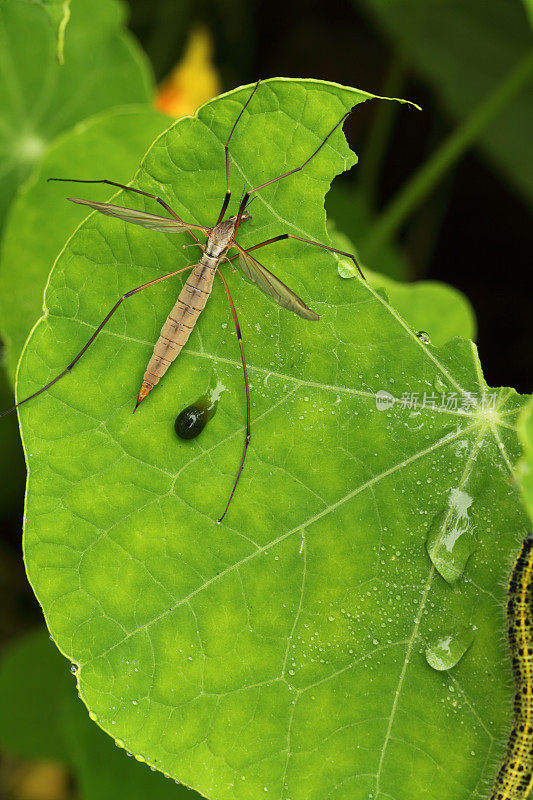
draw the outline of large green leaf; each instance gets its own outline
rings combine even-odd
[[[525,15],[524,4],[518,0],[420,0],[356,0],[358,5],[368,10],[399,48],[410,65],[428,82],[447,111],[454,117],[461,119],[468,116],[474,108],[492,94],[496,88],[532,50],[531,28]],[[533,138],[530,133],[533,126],[533,86],[530,80],[528,85],[507,105],[497,119],[493,119],[480,138],[480,145],[484,153],[531,204],[533,197]]]
[[[0,150],[2,165],[0,172],[0,224],[16,188],[29,174],[49,143],[60,133],[86,117],[115,105],[149,101],[151,93],[151,76],[144,57],[134,40],[123,28],[124,13],[122,4],[115,0],[74,0],[71,9],[71,16],[65,35],[65,64],[61,65],[56,56],[56,35],[45,7],[37,3],[0,0]]]
[[[242,480],[223,525],[216,524],[234,478],[244,436],[244,395],[237,343],[219,282],[180,359],[133,416],[134,401],[156,336],[181,284],[180,278],[157,285],[125,303],[73,373],[19,412],[29,471],[24,546],[28,573],[56,643],[78,669],[79,691],[99,725],[130,751],[210,798],[351,799],[361,797],[471,798],[480,795],[504,740],[511,700],[507,653],[501,633],[504,581],[510,556],[529,525],[510,473],[520,451],[514,423],[522,401],[511,389],[497,390],[492,409],[473,343],[458,338],[437,349],[418,338],[371,282],[341,279],[334,256],[297,242],[287,240],[256,254],[322,315],[316,324],[279,309],[256,289],[226,268],[244,332],[251,384],[253,436]],[[122,292],[195,259],[195,250],[181,250],[186,236],[172,238],[93,213],[72,237],[56,263],[45,296],[47,313],[29,338],[18,369],[18,396],[32,392],[62,369]],[[366,96],[330,83],[275,79],[260,86],[232,141],[231,173],[236,204],[242,190],[298,165],[312,152],[343,111]],[[135,181],[163,195],[185,220],[207,224],[215,220],[225,187],[223,144],[250,87],[227,94],[173,125],[149,150]],[[339,131],[305,170],[265,189],[252,205],[254,221],[238,235],[246,245],[286,231],[327,241],[323,199],[332,177],[355,161]],[[198,439],[181,443],[172,432],[175,415],[217,379],[224,387],[215,416]],[[132,197],[117,196],[117,204],[134,204]]]
[[[86,215],[86,209],[67,201],[65,197],[80,190],[75,184],[46,183],[48,177],[75,177],[86,179],[102,176],[121,182],[127,182],[150,143],[170,123],[166,116],[148,107],[127,107],[104,112],[85,121],[61,136],[49,147],[42,160],[17,196],[8,215],[0,261],[0,329],[6,345],[8,373],[13,381],[17,364],[25,339],[42,312],[43,294],[46,281],[54,260],[69,235]],[[110,195],[110,186],[91,186],[92,197],[103,200]]]
[[[126,797],[130,800],[144,800],[148,797],[158,800],[194,800],[196,796],[184,787],[178,787],[151,773],[115,746],[112,740],[91,722],[82,704],[76,696],[74,680],[67,663],[60,655],[44,630],[37,630],[20,639],[4,654],[0,667],[0,742],[4,752],[24,758],[51,759],[70,766],[83,800],[111,800],[118,797]]]

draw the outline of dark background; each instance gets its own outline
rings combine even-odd
[[[401,61],[395,95],[413,100],[424,108],[421,114],[402,106],[396,114],[384,152],[375,189],[377,211],[384,206],[460,120],[446,111],[438,94],[391,40],[369,14],[366,4],[357,0],[328,0],[324,2],[213,0],[198,2],[183,0],[129,0],[130,26],[151,59],[158,81],[165,77],[180,58],[192,25],[201,21],[211,32],[214,42],[214,64],[220,73],[223,89],[273,76],[320,78],[354,86],[378,94],[386,94],[391,69]],[[395,241],[405,253],[409,267],[408,279],[441,279],[464,292],[474,307],[478,325],[478,344],[483,371],[489,386],[511,386],[522,392],[532,391],[533,359],[530,343],[531,228],[529,206],[477,147],[466,153],[409,220]],[[0,560],[0,642],[41,620],[41,614],[25,579],[20,552],[24,472],[20,450],[10,477],[14,501],[0,524],[4,535]],[[368,102],[346,124],[345,131],[352,148],[358,153],[361,165],[337,180],[348,190],[356,189],[378,106]],[[517,3],[514,13],[522,15],[527,32],[527,18]]]

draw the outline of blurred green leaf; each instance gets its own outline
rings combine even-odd
[[[46,9],[42,4],[0,0],[0,151],[3,163],[0,178],[0,226],[15,190],[28,175],[51,141],[62,132],[88,116],[116,105],[150,101],[152,88],[150,71],[142,51],[124,27],[124,6],[116,0],[75,0],[65,39],[65,64],[61,66],[56,57],[56,37]]]
[[[533,0],[523,0],[525,7],[531,23],[533,26]]]
[[[83,800],[115,800],[121,796],[130,800],[144,800],[149,797],[155,800],[193,800],[199,796],[151,772],[133,758],[129,758],[90,720],[86,709],[77,697],[74,678],[70,672],[68,664],[55,647],[44,630],[36,630],[18,641],[8,649],[0,663],[0,742],[4,751],[19,757],[37,759],[51,759],[70,766]]]
[[[73,691],[73,680],[68,670],[68,666],[44,631],[38,631],[20,639],[15,646],[5,652],[0,663],[0,741],[3,749],[15,756],[26,758],[46,758],[68,763],[68,745],[65,739],[59,708],[66,687]]]
[[[25,465],[18,430],[17,421],[13,413],[10,418],[5,418],[0,426],[0,473],[2,477],[0,484],[0,513],[7,514],[19,504],[22,499],[25,476]],[[3,370],[0,370],[0,409],[5,410],[13,405],[12,389],[8,384],[7,377]],[[17,515],[21,510],[17,508]]]
[[[42,313],[44,287],[55,258],[69,235],[87,214],[87,209],[67,201],[67,197],[88,189],[74,184],[45,182],[48,177],[76,177],[89,180],[103,176],[119,182],[127,182],[150,144],[170,122],[166,116],[148,107],[127,107],[108,111],[84,121],[57,139],[47,150],[41,162],[15,199],[8,215],[0,261],[0,330],[6,344],[8,374],[13,383],[17,364],[24,342],[33,326]],[[96,185],[89,188],[93,199],[106,200],[113,187]]]
[[[532,50],[531,26],[526,22],[523,4],[518,0],[468,0],[464,2],[447,0],[357,0],[358,5],[368,11],[401,51],[408,62],[432,87],[445,109],[454,117],[462,119],[490,95],[501,82]],[[531,81],[486,129],[479,139],[480,147],[489,160],[531,204],[533,197],[533,86]]]
[[[39,5],[45,10],[49,18],[55,33],[57,45],[56,46],[56,56],[60,64],[64,64],[64,44],[66,28],[70,19],[71,9],[71,0],[19,0],[19,2],[27,2]]]
[[[344,800],[367,795],[454,800],[471,796],[492,777],[492,765],[504,741],[510,700],[506,649],[500,633],[508,561],[529,524],[511,475],[520,452],[515,419],[524,401],[511,390],[488,390],[472,342],[455,339],[439,349],[420,340],[370,281],[341,279],[333,255],[287,239],[261,252],[261,259],[322,315],[316,324],[286,313],[226,267],[244,334],[251,382],[253,437],[242,480],[224,524],[216,524],[233,482],[242,447],[245,407],[238,347],[219,282],[180,359],[133,417],[133,405],[154,341],[183,281],[161,283],[124,304],[73,373],[19,412],[29,470],[24,547],[29,576],[59,647],[78,666],[79,691],[99,724],[125,748],[212,799],[261,797]],[[26,343],[18,374],[18,397],[23,397],[54,376],[85,341],[122,292],[197,258],[186,237],[169,237],[93,213],[72,236],[52,271],[45,297],[47,312]],[[303,162],[348,107],[365,99],[358,91],[323,82],[275,79],[264,83],[242,118],[231,147],[234,211],[242,191]],[[180,119],[150,148],[135,182],[165,197],[185,220],[207,224],[215,220],[225,188],[223,143],[250,90],[247,86],[206,104],[195,118]],[[239,239],[245,246],[286,231],[327,241],[323,200],[332,178],[355,161],[339,130],[306,169],[261,191]],[[215,415],[199,439],[181,443],[172,432],[176,413],[199,396],[214,377],[225,387]],[[447,671],[432,669],[425,652],[447,636],[465,642],[465,628],[474,635],[470,648],[452,647]],[[119,194],[115,202],[155,210],[150,202]]]

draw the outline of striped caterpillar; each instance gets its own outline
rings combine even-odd
[[[489,800],[526,800],[533,786],[533,535],[523,541],[509,578],[506,612],[508,637],[512,661],[512,666],[515,688],[513,721],[505,755],[496,777]]]

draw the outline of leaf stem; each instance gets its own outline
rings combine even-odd
[[[494,90],[444,141],[427,161],[405,184],[385,209],[373,227],[365,244],[365,252],[367,259],[395,235],[412,213],[431,192],[445,174],[473,144],[487,125],[521,89],[533,73],[533,51],[530,51],[519,63],[501,82]]]

